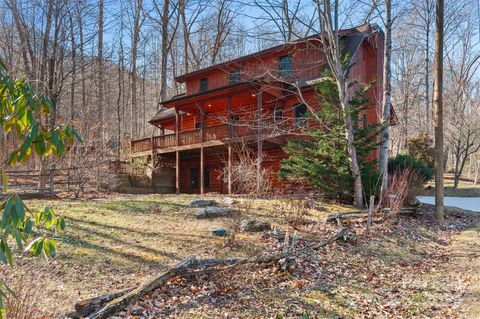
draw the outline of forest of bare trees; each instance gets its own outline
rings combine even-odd
[[[148,136],[156,133],[148,122],[158,109],[160,102],[182,92],[184,88],[173,80],[176,76],[274,45],[291,41],[321,31],[320,15],[315,1],[285,0],[262,0],[248,1],[226,0],[205,1],[199,0],[125,0],[119,1],[39,0],[1,0],[0,5],[0,55],[14,75],[26,77],[41,92],[50,96],[57,110],[48,120],[54,125],[58,118],[74,124],[85,138],[86,144],[70,156],[70,160],[100,153],[103,158],[122,159],[129,150],[129,140]],[[433,137],[433,54],[435,30],[435,0],[412,0],[392,3],[391,99],[396,125],[390,132],[390,156],[404,151],[406,137],[424,134]],[[445,159],[456,175],[469,174],[476,169],[480,160],[478,77],[480,62],[479,31],[477,3],[473,0],[449,1],[445,2],[445,70],[444,74],[445,132]],[[349,27],[367,22],[375,23],[385,30],[383,1],[366,2],[348,1],[339,6],[338,27]]]

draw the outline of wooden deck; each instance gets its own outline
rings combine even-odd
[[[178,133],[178,138],[176,133],[175,133],[136,140],[131,140],[131,156],[135,157],[148,155],[153,152],[158,154],[198,148],[202,146],[206,147],[226,144],[227,141],[232,140],[237,140],[241,138],[255,137],[255,130],[247,126],[231,126],[231,132],[229,135],[229,126],[225,124],[210,127],[206,127],[203,131],[201,129],[197,129]]]

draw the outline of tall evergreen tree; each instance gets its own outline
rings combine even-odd
[[[317,84],[315,88],[319,96],[321,108],[316,116],[323,119],[323,127],[313,130],[309,139],[290,139],[284,149],[291,157],[282,161],[282,168],[280,172],[280,177],[293,181],[307,183],[310,187],[321,190],[326,198],[352,202],[354,198],[353,178],[350,168],[349,159],[345,137],[344,116],[340,102],[336,84],[332,78],[328,78]],[[366,92],[370,89],[370,84],[357,90],[349,102],[351,107],[355,131],[355,145],[357,149],[365,193],[374,193],[380,182],[379,174],[375,172],[376,162],[368,160],[368,156],[378,145],[376,141],[379,131],[379,125],[367,125],[364,112],[367,108]]]

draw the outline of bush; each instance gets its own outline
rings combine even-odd
[[[431,138],[423,134],[415,137],[411,137],[407,138],[406,143],[406,147],[408,154],[412,156],[413,158],[426,164],[428,167],[433,168],[434,166],[434,148],[432,147],[433,141]]]
[[[421,161],[414,158],[413,156],[401,154],[392,159],[390,159],[388,167],[389,167],[389,174],[392,174],[398,171],[402,171],[403,170],[408,169],[419,177],[421,184],[425,183],[433,178],[433,170],[428,165]]]
[[[417,160],[410,155],[399,155],[389,161],[389,174],[392,176],[397,176],[408,175],[408,193],[406,202],[409,204],[413,204],[414,203],[419,190],[423,187],[423,185],[433,177],[433,170],[421,161]]]

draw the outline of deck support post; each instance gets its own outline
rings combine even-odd
[[[204,195],[204,170],[205,172],[204,165],[204,146],[200,147],[200,194]]]
[[[175,126],[176,142],[176,146],[179,146],[179,111],[177,107],[175,107],[176,112],[175,115]]]
[[[262,131],[262,92],[260,88],[258,88],[256,93],[257,95],[257,151],[257,194],[260,194],[262,181],[261,182],[262,174],[262,154],[263,150]]]
[[[232,138],[232,117],[232,98],[230,94],[228,97],[228,101],[227,108],[228,106],[227,123],[228,127],[227,128],[227,132],[229,140]]]
[[[151,138],[151,153],[152,165],[154,162],[154,154],[155,150],[154,139],[154,131],[152,131]]]
[[[232,194],[232,146],[230,142],[228,145],[228,165],[227,169],[228,187],[228,193],[229,195]]]
[[[151,155],[152,173],[151,184],[152,192],[154,189],[154,172],[153,174],[155,167],[155,153],[154,136],[154,130],[152,131],[151,140]]]
[[[203,144],[205,140],[205,129],[204,131],[205,125],[205,118],[204,105],[205,104],[201,103],[200,108],[200,127],[201,141],[202,145],[200,148],[200,194],[203,195],[205,190],[204,189],[204,184],[205,186],[204,180],[205,176],[204,175],[204,149]]]
[[[228,154],[227,171],[228,195],[232,194],[232,134],[233,136],[231,121],[232,123],[232,96],[228,94],[228,104],[227,125],[228,125],[227,129],[228,139]]]
[[[180,155],[179,151],[176,151],[176,174],[175,178],[176,188],[176,194],[180,194],[180,159]]]
[[[204,106],[203,102],[200,106],[200,126],[201,140],[202,144],[205,140],[204,136],[205,128],[205,117]]]

